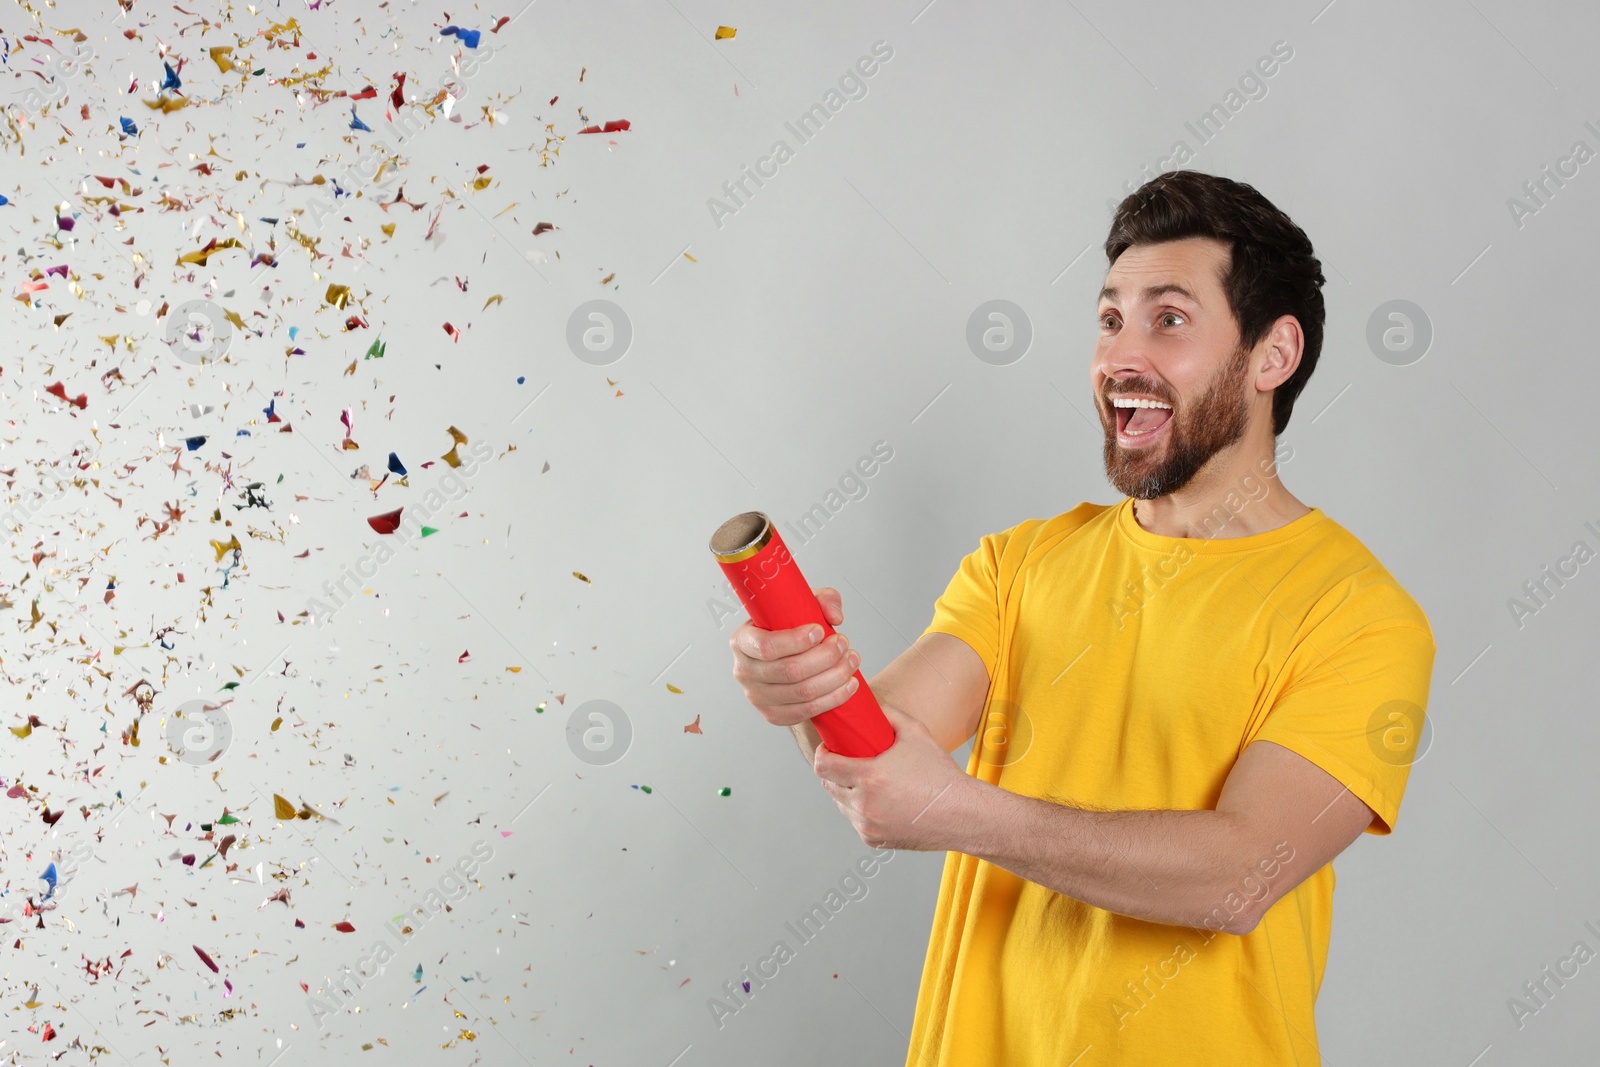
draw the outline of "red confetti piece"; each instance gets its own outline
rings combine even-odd
[[[81,409],[85,409],[87,405],[87,394],[81,394],[75,399],[67,396],[64,383],[56,382],[46,388],[46,392],[57,397],[67,403],[72,404]]]
[[[458,343],[460,335],[460,331],[447,321],[443,326],[444,331],[451,337],[452,341]]]
[[[462,654],[458,658],[458,664],[465,662],[470,658],[470,650],[464,650]]]
[[[390,512],[368,518],[367,522],[374,531],[380,534],[393,534],[399,528],[401,516],[404,509],[403,507]]]
[[[593,125],[577,131],[581,134],[604,133],[627,131],[631,129],[631,124],[629,120],[614,120],[606,122],[603,126]]]
[[[368,88],[359,93],[350,96],[350,100],[360,100],[373,99],[378,95],[377,90],[374,86],[369,86]]]
[[[194,950],[202,961],[215,973],[220,973],[219,967],[206,952],[197,945],[194,945]]]
[[[334,929],[347,933],[355,932],[355,928],[352,923],[346,921],[342,921],[334,924]]]

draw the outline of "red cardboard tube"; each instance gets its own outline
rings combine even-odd
[[[782,630],[814,623],[822,627],[825,638],[836,633],[826,619],[821,606],[769,517],[758,510],[737,515],[718,527],[710,542],[710,549],[756,627],[769,630]],[[828,750],[852,757],[872,757],[891,747],[896,735],[862,674],[857,670],[858,689],[842,704],[811,719]]]

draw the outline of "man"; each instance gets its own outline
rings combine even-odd
[[[983,537],[938,599],[927,631],[870,683],[898,734],[893,746],[873,759],[851,759],[823,749],[809,717],[843,703],[858,659],[841,637],[812,645],[815,626],[768,632],[744,623],[733,636],[734,674],[768,722],[791,726],[823,785],[869,846],[948,851],[907,1055],[907,1067],[1090,1067],[1102,1064],[1319,1064],[1313,1007],[1326,965],[1335,877],[1329,862],[1363,833],[1391,833],[1419,738],[1436,649],[1423,610],[1355,537],[1281,485],[1274,445],[1320,355],[1324,315],[1320,266],[1303,231],[1249,185],[1184,170],[1157,177],[1121,202],[1111,227],[1090,382],[1104,433],[1104,464],[1121,504],[1087,504]],[[820,590],[831,625],[844,621],[837,592]],[[970,738],[975,744],[965,773],[949,756]]]

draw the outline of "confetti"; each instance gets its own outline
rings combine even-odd
[[[366,520],[369,526],[377,533],[387,535],[395,533],[400,527],[402,513],[404,509],[400,508],[390,512],[370,517]]]
[[[470,49],[476,49],[479,45],[480,31],[459,28],[452,25],[443,28],[440,32],[441,36],[455,36]]]
[[[715,39],[720,40],[733,38],[737,32],[735,28],[726,26],[718,26],[715,32]]]

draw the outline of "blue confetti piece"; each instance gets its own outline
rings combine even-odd
[[[391,472],[403,477],[407,475],[407,471],[395,452],[391,451],[388,457],[388,470]]]
[[[134,122],[126,117],[121,117],[120,122],[122,131],[125,135],[134,136],[138,135],[138,129]]]
[[[200,435],[198,436],[190,437],[186,439],[186,444],[188,451],[196,451],[206,443],[207,439],[207,435]]]
[[[354,106],[352,106],[352,120],[349,129],[370,132],[372,132],[371,128],[359,119]]]
[[[423,973],[423,966],[419,963],[416,968],[413,980],[419,983],[422,981]]]
[[[0,206],[3,206],[9,203],[9,199],[2,195],[0,195]]]
[[[57,888],[58,880],[56,865],[53,861],[41,877],[42,880],[48,883],[49,887],[49,891],[42,897],[42,901],[50,899],[54,894]]]
[[[441,36],[455,36],[470,49],[476,49],[479,45],[481,31],[462,28],[454,26],[447,26],[440,31]]]
[[[164,62],[166,76],[161,86],[161,90],[177,90],[182,86],[179,78],[170,63]]]

